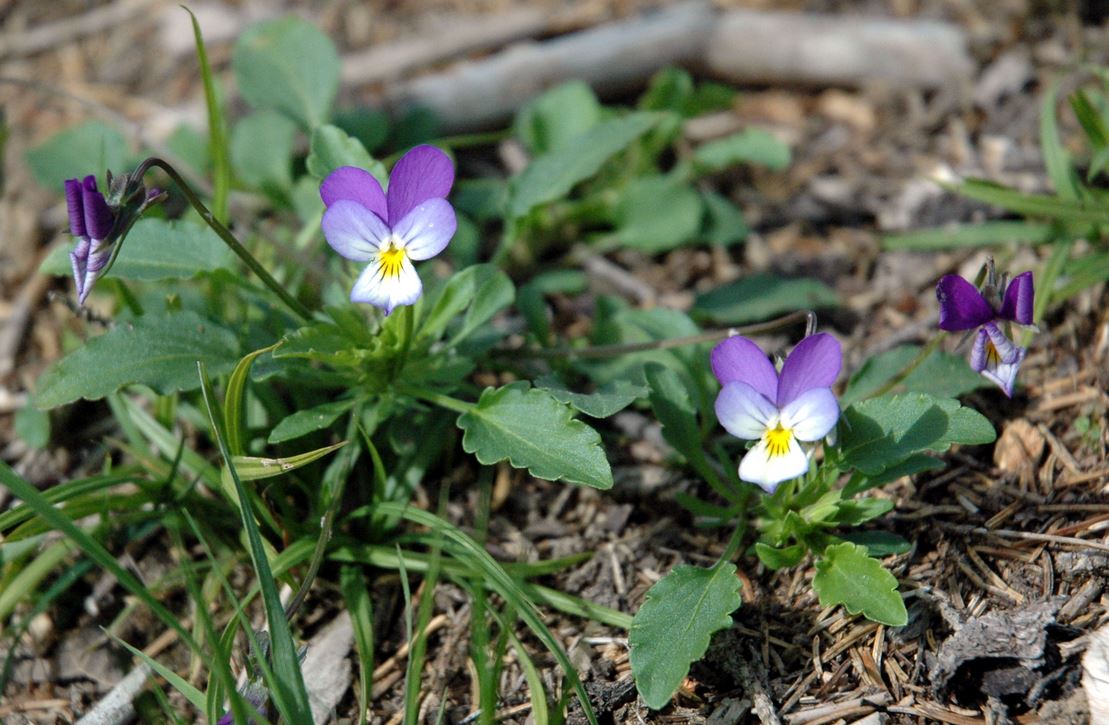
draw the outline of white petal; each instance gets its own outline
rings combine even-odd
[[[781,412],[781,425],[785,428],[790,429],[800,441],[815,441],[824,437],[835,425],[840,413],[836,399],[830,388],[815,388],[807,391],[796,398],[784,407]]]
[[[717,397],[715,404],[715,410],[718,420],[725,429],[735,437],[746,440],[755,440],[761,438],[765,431],[773,426],[778,414],[776,407],[764,396],[747,383],[741,382],[728,382],[723,387]]]
[[[809,465],[808,457],[796,439],[791,435],[788,450],[783,454],[770,457],[766,439],[760,440],[756,446],[749,450],[740,463],[738,474],[741,479],[758,485],[768,493],[773,493],[779,483],[804,475],[808,471]]]
[[[382,308],[387,315],[398,305],[409,305],[415,303],[422,291],[422,282],[410,261],[404,257],[398,274],[386,276],[380,263],[376,260],[365,269],[356,282],[350,295],[351,301],[369,303]]]
[[[445,248],[456,231],[457,221],[452,207],[446,200],[437,198],[428,200],[416,207],[397,223],[393,231],[402,240],[408,254],[413,260],[420,261],[436,256]]]

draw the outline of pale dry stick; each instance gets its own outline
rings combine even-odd
[[[15,368],[15,360],[22,343],[25,331],[33,313],[38,307],[38,303],[49,286],[52,279],[44,275],[34,273],[26,282],[20,290],[5,325],[0,331],[0,379],[7,377]],[[43,251],[35,261],[33,268],[37,270],[46,254],[54,250],[52,246]]]
[[[0,719],[16,713],[25,712],[30,712],[46,710],[59,710],[67,708],[72,704],[69,699],[48,699],[44,700],[28,701],[0,706]]]
[[[45,25],[6,33],[0,37],[0,58],[12,55],[28,55],[56,48],[70,43],[79,38],[113,28],[135,17],[141,17],[147,6],[153,5],[158,0],[120,0],[116,2]]]
[[[386,660],[373,671],[373,679],[375,682],[385,676],[398,665],[399,661],[407,657],[410,643],[406,642],[398,648],[397,652]],[[440,629],[448,623],[448,616],[445,614],[440,614],[430,620],[424,630],[422,635],[425,639]]]
[[[1069,473],[1075,476],[1079,476],[1083,474],[1080,466],[1074,456],[1050,430],[1042,423],[1037,425],[1037,428],[1047,441],[1052,450],[1067,469]]]
[[[776,710],[773,702],[762,682],[751,669],[748,662],[762,661],[752,647],[748,647],[749,657],[734,657],[735,673],[745,694],[750,697],[756,714],[763,725],[781,725],[781,721]]]
[[[136,715],[132,700],[145,688],[147,680],[153,672],[152,668],[144,662],[140,664],[125,677],[81,719],[77,721],[77,725],[120,725],[131,720]]]
[[[1101,551],[1109,552],[1109,544],[1079,538],[1039,533],[1000,529],[993,530],[969,525],[938,522],[940,527],[960,533],[984,536],[998,536],[1006,538],[1052,543],[1083,548],[1089,548]]]

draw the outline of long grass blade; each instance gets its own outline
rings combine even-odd
[[[229,216],[229,196],[231,177],[231,169],[226,128],[215,80],[209,63],[201,30],[196,17],[189,8],[182,6],[190,17],[193,29],[208,115],[210,152],[213,163],[214,180],[212,209],[214,217],[222,223],[227,223]]]

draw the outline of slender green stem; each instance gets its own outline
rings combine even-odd
[[[279,284],[236,238],[207,208],[178,172],[164,160],[156,157],[149,157],[136,169],[135,178],[141,178],[150,167],[160,168],[176,183],[189,202],[205,221],[221,239],[291,310],[305,321],[309,321],[313,315],[308,309]]]
[[[646,351],[661,350],[718,341],[736,335],[751,335],[766,334],[805,320],[808,330],[815,329],[815,313],[807,310],[793,312],[770,321],[750,325],[710,331],[688,336],[636,343],[613,344],[579,348],[505,348],[494,350],[494,355],[533,358],[568,358],[591,359],[604,358]]]
[[[872,398],[878,397],[889,392],[902,382],[928,358],[932,355],[946,337],[946,332],[939,332],[931,339],[905,367],[875,392],[867,397]]]
[[[469,412],[474,406],[474,404],[432,391],[420,388],[404,386],[398,389],[399,391],[412,396],[432,403],[461,414]]]
[[[734,558],[740,547],[747,528],[747,519],[744,511],[738,518],[738,523],[733,533],[725,550],[718,561],[717,566],[730,561]],[[746,496],[743,508],[746,509]]]
[[[392,376],[394,381],[401,376],[411,347],[413,335],[414,321],[414,313],[412,305],[404,305],[399,312],[401,316],[401,335],[400,348],[397,356],[394,361]]]

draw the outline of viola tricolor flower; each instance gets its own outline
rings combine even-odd
[[[936,292],[939,303],[939,328],[949,331],[977,330],[970,357],[971,367],[998,385],[1007,396],[1012,397],[1016,377],[1027,351],[1013,343],[1000,328],[998,323],[1032,324],[1034,292],[1032,272],[1025,272],[1012,279],[999,299],[999,305],[994,305],[972,284],[958,275],[945,275],[938,283]],[[989,283],[986,290],[997,289]]]
[[[113,245],[109,238],[115,223],[115,214],[98,188],[95,176],[89,175],[82,180],[70,179],[65,181],[65,189],[71,232],[77,239],[77,245],[70,254],[79,305],[83,305],[95,282],[105,270],[105,266],[111,257]]]
[[[445,200],[454,180],[454,166],[448,156],[437,148],[421,144],[400,158],[392,171],[386,193],[371,172],[355,167],[340,167],[327,176],[321,184],[320,193],[326,207],[321,225],[327,242],[342,256],[353,261],[369,263],[356,282],[350,294],[351,301],[370,303],[383,309],[387,315],[398,306],[414,304],[422,292],[422,283],[411,262],[432,258],[444,249],[455,232],[457,224],[453,207]]]
[[[800,444],[819,441],[831,431],[839,418],[840,409],[831,388],[841,369],[842,354],[839,342],[825,332],[806,337],[793,349],[778,372],[768,357],[753,341],[741,336],[730,337],[717,345],[711,353],[712,370],[722,387],[715,404],[716,417],[727,431],[738,438],[758,441],[744,456],[738,468],[741,480],[757,484],[771,494],[780,483],[807,473],[811,451]]]

